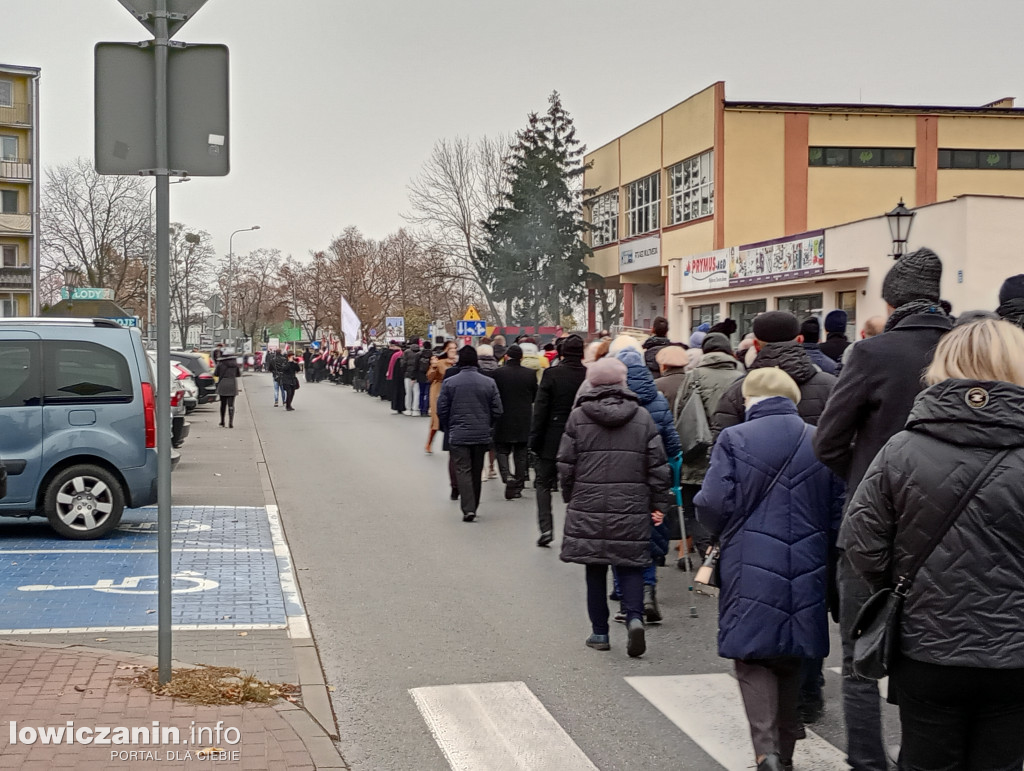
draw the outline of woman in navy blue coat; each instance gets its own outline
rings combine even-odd
[[[798,713],[800,660],[824,658],[829,650],[826,598],[828,555],[839,528],[844,490],[842,482],[817,460],[812,447],[813,430],[796,412],[801,392],[793,379],[779,368],[763,368],[749,373],[742,386],[746,404],[746,422],[723,430],[716,443],[702,490],[695,499],[697,518],[720,542],[719,655],[734,659],[750,727],[759,771],[782,771],[791,767],[794,743],[805,735]]]

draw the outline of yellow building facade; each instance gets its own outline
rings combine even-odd
[[[37,295],[39,218],[39,139],[38,134],[40,69],[36,68],[0,64],[0,317],[34,315],[39,311],[36,302]]]
[[[595,191],[584,207],[594,254],[589,266],[607,288],[622,288],[624,326],[648,327],[656,315],[668,317],[673,339],[687,339],[695,326],[730,316],[740,322],[740,337],[758,312],[783,308],[804,316],[842,307],[850,314],[852,329],[870,274],[886,271],[891,260],[886,253],[866,253],[858,266],[829,266],[825,228],[877,216],[893,208],[901,198],[910,209],[969,194],[1024,196],[1024,113],[1008,99],[980,107],[935,107],[727,101],[724,82],[717,83],[586,155],[585,187]]]

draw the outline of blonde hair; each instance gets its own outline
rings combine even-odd
[[[926,372],[925,379],[929,386],[949,379],[959,379],[1008,382],[1024,387],[1024,331],[1009,322],[985,319],[957,327],[943,337],[937,346],[933,360]]]

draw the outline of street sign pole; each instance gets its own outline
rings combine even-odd
[[[170,357],[169,201],[168,121],[167,106],[168,100],[167,73],[169,40],[167,10],[167,0],[157,0],[155,16],[155,58],[156,212],[156,279],[157,311],[158,397],[156,401],[158,469],[158,680],[162,685],[170,681],[172,654],[171,501],[170,370],[168,364]]]

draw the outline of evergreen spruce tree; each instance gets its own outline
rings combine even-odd
[[[526,130],[518,131],[510,160],[509,176],[511,184],[504,206],[499,207],[484,223],[486,248],[478,254],[480,273],[488,277],[495,297],[511,305],[514,316],[523,324],[559,323],[565,311],[582,299],[588,272],[583,259],[591,253],[582,236],[586,225],[582,218],[582,199],[589,192],[582,189],[584,148],[577,138],[572,119],[564,109],[557,92],[552,92],[546,115],[530,114]]]

